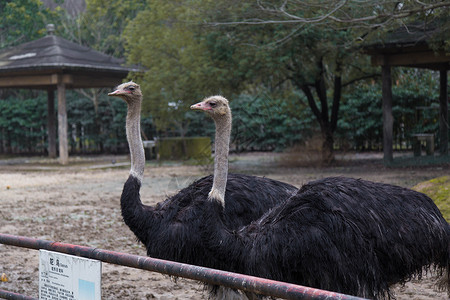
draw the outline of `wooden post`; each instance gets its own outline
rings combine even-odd
[[[60,164],[64,165],[68,164],[68,148],[67,129],[68,125],[67,124],[66,97],[65,99],[65,85],[60,78],[57,85],[58,101],[58,125],[59,147],[59,158]]]
[[[382,65],[382,99],[383,121],[383,141],[384,163],[388,164],[392,163],[393,159],[393,126],[392,103],[392,90],[391,69],[389,65]]]
[[[48,141],[48,154],[50,158],[56,158],[57,153],[56,148],[56,120],[54,102],[54,89],[50,88],[47,90],[48,98],[47,105],[48,115],[47,119]]]
[[[448,108],[448,101],[447,97],[448,93],[447,84],[447,69],[441,69],[440,72],[440,97],[439,95],[440,103],[439,123],[440,139],[440,145],[439,149],[440,151],[440,155],[448,155],[448,141],[449,143],[448,135],[449,131]]]

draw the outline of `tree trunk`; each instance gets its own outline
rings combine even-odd
[[[439,150],[440,148],[440,155],[444,156],[448,155],[448,140],[449,142],[448,135],[449,126],[448,109],[448,101],[447,75],[447,69],[440,69],[440,97],[439,95],[440,102],[439,121],[440,143]]]
[[[323,140],[322,147],[322,162],[327,165],[331,164],[334,160],[334,149],[333,144],[334,146],[334,140],[333,133],[334,133],[329,126],[323,130],[322,131],[322,136]]]
[[[333,101],[331,109],[331,117],[329,114],[328,103],[326,93],[326,86],[322,75],[315,83],[314,86],[321,105],[320,111],[309,85],[302,85],[301,88],[307,98],[309,106],[319,123],[323,140],[322,147],[322,159],[323,163],[328,164],[332,163],[334,160],[334,132],[336,131],[341,95],[342,85],[341,78],[339,75],[335,77],[334,84],[334,92]]]
[[[384,159],[384,163],[388,165],[392,163],[393,159],[393,126],[392,103],[392,88],[391,69],[389,65],[382,65],[382,98],[383,120],[383,145]]]

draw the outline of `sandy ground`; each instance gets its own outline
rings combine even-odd
[[[140,255],[145,255],[145,249],[136,240],[121,218],[119,202],[122,187],[128,175],[128,156],[104,157],[71,158],[70,166],[60,167],[55,162],[44,159],[26,159],[0,160],[0,232],[105,249]],[[311,180],[328,176],[342,175],[411,187],[422,181],[449,174],[450,166],[387,168],[382,165],[379,154],[369,157],[352,156],[351,160],[345,157],[335,166],[326,168],[300,167],[288,163],[278,154],[255,154],[249,155],[232,156],[231,171],[269,177],[299,186]],[[102,263],[102,299],[206,299],[202,284],[194,281],[180,278],[175,282],[162,274]],[[141,192],[143,203],[155,204],[200,177],[211,172],[210,168],[166,163],[161,165],[151,162],[146,167],[144,183]],[[9,280],[0,283],[0,288],[38,298],[38,251],[19,248],[0,244],[0,274],[4,273]],[[414,280],[394,289],[398,299],[405,300],[447,299],[447,295],[434,289],[435,280],[429,276],[421,280]]]

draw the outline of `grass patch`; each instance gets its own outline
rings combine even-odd
[[[448,223],[450,220],[450,176],[444,176],[436,178],[418,184],[412,189],[423,193],[429,196],[435,203]]]

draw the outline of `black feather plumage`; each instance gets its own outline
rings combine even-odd
[[[130,175],[124,186],[121,201],[122,214],[124,221],[146,248],[149,256],[157,258],[210,267],[217,268],[223,268],[221,261],[212,256],[203,245],[200,233],[200,227],[206,222],[203,218],[203,206],[211,189],[213,176],[207,176],[196,181],[178,193],[153,207],[142,204],[139,193],[140,187],[139,180]],[[248,224],[262,216],[266,211],[293,195],[298,189],[291,185],[266,178],[237,174],[229,174],[227,183],[225,200],[226,204],[223,213],[223,224],[232,230]]]
[[[449,266],[450,227],[432,200],[422,193],[396,186],[348,178],[337,177],[318,180],[306,184],[290,199],[281,203],[254,222],[237,230],[229,230],[220,220],[223,215],[218,204],[204,200],[204,220],[210,220],[202,225],[202,236],[206,245],[222,263],[226,270],[369,298],[383,298],[391,296],[390,285],[408,280],[414,276],[420,276],[424,269],[435,268],[442,272]]]

